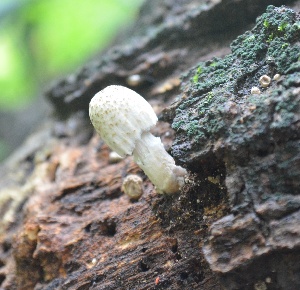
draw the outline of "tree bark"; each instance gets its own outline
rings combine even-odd
[[[0,289],[138,289],[300,289],[300,199],[299,195],[300,159],[299,133],[300,115],[300,64],[300,30],[299,1],[225,0],[195,1],[155,0],[146,1],[134,26],[117,40],[115,45],[79,71],[59,81],[46,94],[53,106],[53,113],[0,168]],[[160,138],[178,163],[189,171],[180,194],[160,195],[130,156],[118,161],[110,155],[110,150],[94,132],[88,117],[88,103],[96,92],[111,84],[125,85],[137,91],[151,103],[160,120],[152,133]],[[121,192],[122,181],[129,173],[142,176],[144,192],[139,201],[133,201]],[[264,74],[272,78],[266,86],[260,79]],[[253,87],[258,87],[260,94],[253,94]]]

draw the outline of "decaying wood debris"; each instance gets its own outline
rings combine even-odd
[[[137,289],[300,289],[300,199],[299,195],[300,157],[299,135],[300,113],[300,88],[299,44],[300,32],[299,1],[226,0],[195,1],[155,0],[146,2],[134,27],[123,35],[114,46],[80,70],[55,84],[46,94],[53,106],[53,113],[0,168],[0,289],[8,290],[21,289]],[[153,131],[154,136],[160,136],[166,148],[188,172],[182,192],[171,195],[158,195],[153,186],[131,157],[114,158],[106,144],[95,134],[88,118],[88,103],[96,92],[111,84],[124,85],[132,88],[148,99],[160,119]],[[143,181],[143,195],[137,200],[132,200],[121,191],[122,182],[130,173],[140,176]],[[260,77],[267,75],[270,79],[269,84],[261,86]],[[259,88],[260,94],[250,93],[253,87]]]

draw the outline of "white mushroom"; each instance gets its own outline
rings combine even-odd
[[[110,151],[109,158],[109,162],[112,163],[116,163],[120,162],[123,158],[116,152],[112,151],[111,153]]]
[[[122,190],[129,198],[133,200],[137,200],[142,196],[143,192],[143,182],[142,178],[137,175],[131,174],[127,176],[126,177],[123,181],[122,186]]]
[[[142,78],[140,75],[136,74],[129,76],[126,80],[127,84],[130,86],[136,87],[137,86],[141,84],[143,79]]]
[[[264,88],[269,86],[271,82],[271,78],[267,75],[264,75],[260,77],[259,81],[261,86],[264,87]]]
[[[259,88],[257,87],[252,87],[251,90],[251,94],[260,94],[261,93]]]
[[[122,86],[117,86],[113,85],[107,87],[95,95],[92,99],[89,106],[89,113],[91,121],[97,132],[113,151],[117,152],[120,156],[133,155],[135,161],[142,169],[156,187],[159,193],[176,193],[184,183],[184,177],[187,173],[184,168],[175,165],[175,161],[166,151],[159,137],[153,136],[150,132],[151,127],[155,125],[157,121],[157,117],[150,104],[141,96],[132,90]]]

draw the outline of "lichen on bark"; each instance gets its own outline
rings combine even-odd
[[[292,269],[299,267],[299,257],[300,235],[299,227],[300,217],[299,181],[300,169],[300,56],[300,17],[296,12],[283,6],[279,7],[269,6],[264,14],[257,19],[256,26],[233,41],[231,45],[232,52],[227,56],[200,63],[185,76],[183,88],[184,98],[176,105],[176,114],[172,126],[177,132],[172,151],[176,158],[186,165],[194,172],[205,172],[204,168],[209,164],[224,164],[225,183],[229,200],[230,214],[219,220],[211,226],[208,238],[203,248],[204,254],[212,269],[219,272],[225,289],[237,289],[242,282],[250,288],[255,286],[253,278],[264,281],[267,277],[271,277],[271,289],[293,289],[300,284],[299,275],[295,275]],[[288,270],[292,278],[293,287],[282,276],[282,268],[287,256],[290,257]],[[270,85],[265,87],[258,82],[262,75],[267,75],[272,79]],[[261,94],[251,94],[251,87],[259,87]],[[263,263],[272,264],[272,268],[261,269]],[[281,74],[280,78],[272,78],[277,74]]]
[[[280,126],[275,123],[269,124],[273,112],[263,112],[265,108],[272,108],[272,106],[266,106],[265,102],[276,102],[275,110],[279,110],[279,107],[287,107],[287,102],[292,104],[281,113],[281,125],[287,127],[291,120],[285,118],[292,118],[298,107],[295,97],[290,96],[285,99],[277,99],[281,94],[293,84],[297,85],[299,77],[299,57],[300,51],[299,42],[300,32],[299,19],[294,11],[283,7],[279,8],[270,5],[265,13],[257,19],[257,23],[254,29],[238,37],[231,45],[232,53],[222,58],[215,58],[209,61],[199,63],[184,79],[185,83],[184,94],[189,97],[179,103],[172,126],[176,131],[178,136],[173,147],[173,151],[176,157],[184,162],[189,161],[188,155],[196,151],[206,153],[204,149],[209,141],[214,142],[219,140],[231,146],[246,146],[249,142],[253,143],[253,138],[258,138],[262,132]],[[272,81],[270,87],[264,88],[259,85],[259,78],[263,75],[268,75],[272,78],[277,73],[282,75],[280,82]],[[185,139],[186,135],[193,147],[193,151],[180,146],[181,140]],[[250,93],[252,86],[260,87],[262,94],[258,96]],[[247,132],[252,126],[251,135],[247,134],[241,135],[242,131]],[[259,121],[262,125],[253,128],[254,123]],[[255,111],[250,109],[256,106]]]

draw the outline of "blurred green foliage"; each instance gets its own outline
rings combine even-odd
[[[27,0],[1,0],[0,7],[0,110],[15,109],[25,104],[35,96],[42,86],[50,80],[63,75],[73,70],[102,49],[113,39],[123,26],[129,23],[134,17],[142,0]]]

